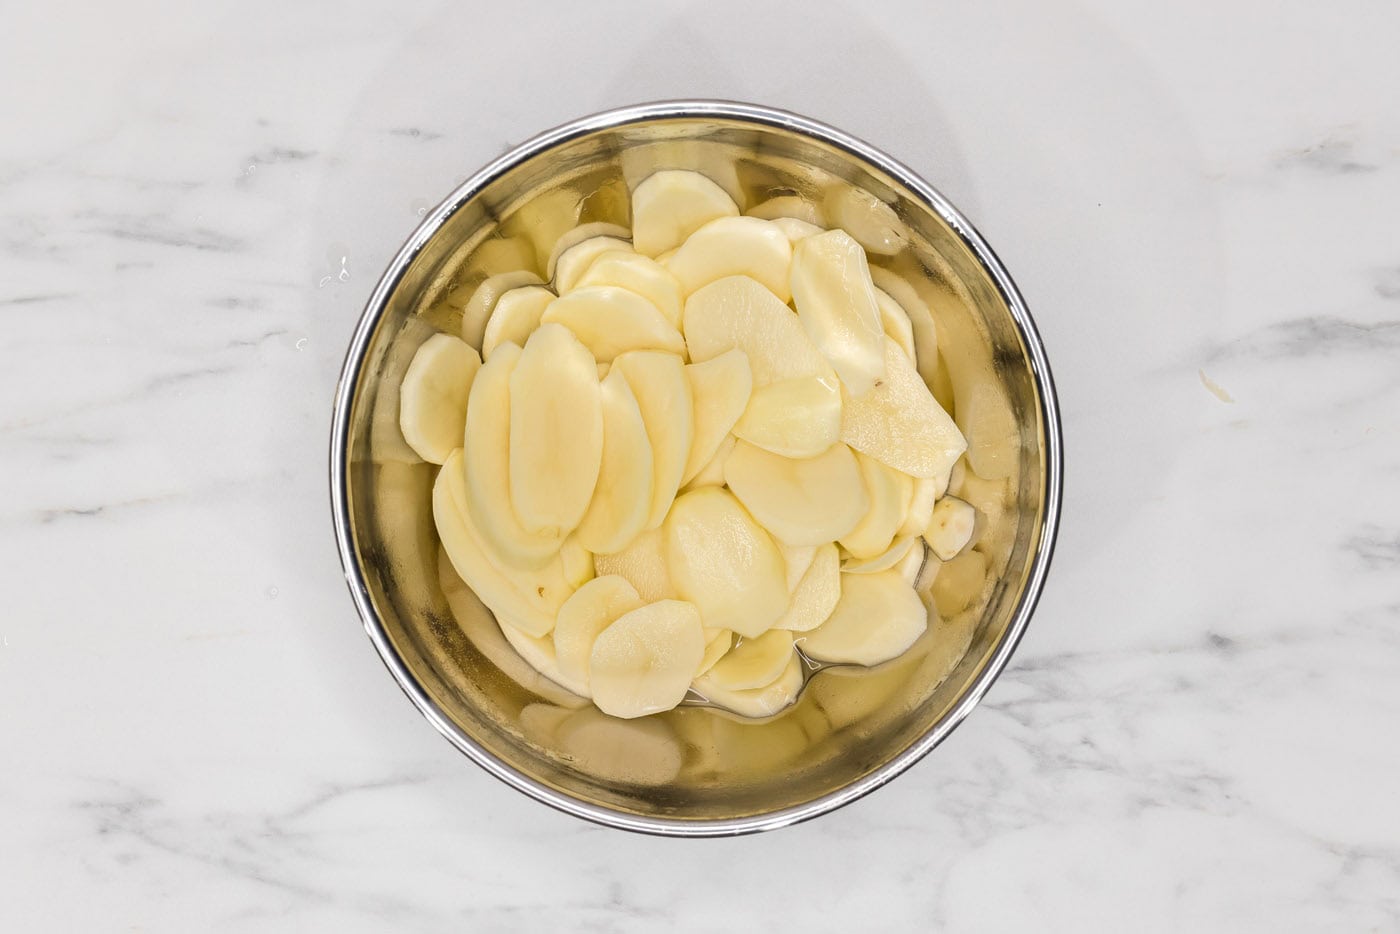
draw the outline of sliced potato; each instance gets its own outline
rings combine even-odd
[[[716,281],[690,295],[685,302],[683,328],[691,362],[703,362],[736,348],[742,350],[748,358],[755,388],[779,381],[804,377],[835,378],[835,373],[808,337],[791,309],[760,283],[746,276],[733,276]]]
[[[793,546],[778,540],[777,543],[784,558],[787,586],[790,593],[795,591],[803,576],[811,565],[816,555],[818,549],[815,545],[803,546]]]
[[[832,225],[845,231],[866,250],[877,255],[893,256],[901,251],[907,243],[906,227],[891,206],[866,190],[843,184],[836,187],[827,197],[825,206]]]
[[[518,270],[491,275],[478,285],[463,309],[461,332],[463,340],[474,348],[480,349],[483,345],[484,331],[500,297],[513,289],[531,285],[543,285],[543,280],[532,271]]]
[[[935,505],[930,523],[923,533],[923,537],[935,555],[942,561],[950,561],[965,549],[972,539],[976,525],[977,511],[971,504],[952,496],[945,496]]]
[[[600,384],[603,425],[603,450],[597,484],[587,510],[576,531],[577,537],[589,551],[599,554],[611,554],[622,550],[644,529],[651,514],[655,471],[653,450],[639,405],[623,372],[619,370],[609,372]]]
[[[812,562],[793,591],[791,604],[787,612],[774,624],[774,628],[798,632],[810,631],[823,623],[831,614],[840,596],[842,575],[838,550],[836,544],[828,543],[815,550]]]
[[[725,629],[706,629],[705,633],[707,638],[704,655],[694,677],[702,675],[712,668],[732,647],[734,636],[732,631]]]
[[[841,538],[857,526],[869,504],[869,499],[856,458],[845,445],[838,443],[816,457],[798,460],[773,454],[741,440],[725,463],[725,478],[730,489],[761,524],[778,539],[789,545],[819,545]]]
[[[877,286],[874,292],[884,334],[896,343],[917,368],[917,355],[912,324],[909,315],[897,301],[885,291]]]
[[[857,454],[861,475],[870,498],[869,508],[860,521],[851,531],[839,538],[840,545],[857,559],[870,559],[884,553],[890,546],[905,517],[913,492],[913,479],[906,474],[891,468],[865,454]]]
[[[625,720],[612,717],[590,706],[575,711],[556,728],[557,748],[577,769],[602,781],[639,785],[665,785],[675,780],[684,762],[684,751],[669,725],[656,719]]]
[[[916,536],[921,534],[928,525],[939,492],[936,478],[912,478],[912,490],[909,504],[902,523],[896,534],[900,536]]]
[[[552,638],[536,636],[526,631],[508,617],[498,617],[502,635],[511,646],[530,666],[550,680],[560,685],[572,693],[587,697],[588,691],[585,683],[571,678],[564,674],[558,666],[556,652]]]
[[[773,222],[788,238],[790,243],[795,247],[799,241],[824,232],[825,227],[817,226],[800,219],[788,217],[773,218]]]
[[[798,195],[786,195],[770,198],[754,206],[745,212],[749,216],[775,221],[794,219],[819,229],[826,225],[826,220],[818,206]]]
[[[709,682],[731,691],[747,690],[763,687],[780,677],[793,655],[793,637],[791,632],[774,628],[757,637],[742,639],[709,670]]]
[[[846,390],[852,397],[859,398],[868,393],[885,375],[884,336],[866,256],[860,245],[840,229],[802,239],[794,248],[791,263],[791,290],[798,317],[811,340],[839,375]]]
[[[911,547],[893,567],[906,582],[917,589],[928,557],[927,551],[920,537],[911,537]]]
[[[966,551],[949,561],[943,562],[932,584],[931,593],[939,614],[945,618],[953,617],[977,603],[985,592],[988,576],[988,561],[980,551]]]
[[[689,295],[706,285],[729,276],[744,275],[754,279],[772,292],[784,303],[792,298],[788,272],[793,264],[793,248],[785,233],[772,222],[752,217],[721,217],[706,224],[691,234],[665,264],[680,282],[684,293]]]
[[[595,577],[594,554],[582,545],[576,534],[567,537],[560,548],[559,559],[564,578],[571,588],[576,589]]]
[[[653,173],[638,185],[632,195],[633,246],[639,254],[654,257],[679,246],[704,225],[718,218],[740,215],[738,206],[726,191],[707,177],[697,172],[674,169],[667,169]]]
[[[629,250],[604,252],[595,259],[577,281],[575,288],[595,286],[613,286],[626,289],[637,294],[651,302],[674,328],[680,328],[684,296],[679,282],[660,262]]]
[[[500,296],[486,325],[481,346],[481,356],[487,359],[498,344],[510,342],[523,347],[531,333],[539,326],[541,317],[545,309],[557,296],[546,287],[533,285],[511,289]]]
[[[542,568],[561,549],[562,537],[557,534],[537,534],[526,530],[516,514],[511,502],[509,460],[510,438],[510,379],[522,352],[515,344],[501,344],[481,368],[468,401],[463,458],[467,479],[466,504],[495,562],[525,568]]]
[[[821,661],[872,666],[896,657],[908,649],[927,627],[927,613],[917,594],[895,570],[870,574],[842,574],[841,597],[828,620],[798,640],[798,645],[805,655]]]
[[[600,389],[593,357],[566,327],[556,324],[543,324],[529,338],[510,376],[510,500],[526,531],[562,537],[578,525],[589,505],[597,480],[602,454],[602,418]]]
[[[951,418],[938,404],[908,359],[893,341],[884,337],[886,374],[881,383],[863,396],[849,396],[843,401],[841,439],[851,447],[911,476],[929,478],[947,472],[966,448],[966,442]]]
[[[671,578],[664,551],[664,536],[660,529],[642,532],[623,549],[613,554],[594,556],[596,571],[599,576],[616,575],[623,577],[634,587],[644,601],[651,602],[674,598],[678,595]]]
[[[839,382],[818,377],[804,377],[771,383],[754,391],[742,415],[732,427],[735,436],[773,453],[793,458],[814,457],[831,447],[839,438],[841,417],[841,393]]]
[[[589,665],[593,645],[598,635],[621,615],[645,605],[636,590],[624,577],[610,575],[593,579],[582,586],[561,605],[553,632],[553,643],[559,671],[563,677],[582,688],[585,694],[589,688]]]
[[[871,557],[859,558],[854,556],[846,557],[841,564],[841,572],[846,573],[875,573],[896,567],[921,539],[917,536],[908,536],[894,539],[885,550]],[[922,544],[918,547],[922,550]]]
[[[541,323],[560,323],[578,338],[598,362],[610,363],[620,354],[634,350],[662,350],[674,354],[683,354],[686,346],[680,334],[650,301],[631,291],[615,286],[589,286],[564,294],[552,301],[541,315]]]
[[[748,406],[752,389],[752,376],[746,354],[736,349],[700,363],[685,366],[685,375],[690,386],[694,416],[694,436],[682,476],[682,483],[688,483],[713,458],[721,443]]]
[[[481,358],[475,349],[462,340],[447,334],[435,334],[419,347],[405,373],[400,390],[400,426],[404,439],[417,454],[429,463],[442,464],[451,453],[463,445],[463,428],[471,386],[481,365]]]
[[[736,438],[731,434],[724,437],[714,455],[680,491],[685,492],[707,486],[725,486],[724,467],[737,442]]]
[[[653,487],[652,502],[645,528],[654,529],[661,525],[678,489],[694,438],[694,414],[690,388],[681,359],[673,354],[653,351],[634,351],[618,357],[613,364],[627,380],[639,405],[653,452]]]
[[[554,241],[545,265],[546,276],[557,284],[559,263],[566,253],[574,252],[581,244],[605,239],[614,243],[600,243],[590,250],[583,250],[572,263],[580,274],[589,262],[608,249],[631,250],[630,232],[626,227],[606,222],[594,222],[577,225],[565,231]],[[561,294],[568,289],[555,288]]]
[[[552,280],[558,293],[562,295],[573,291],[586,271],[598,258],[607,253],[628,252],[632,250],[632,244],[627,240],[614,236],[594,236],[574,244],[560,254],[553,269]]]
[[[622,615],[599,634],[593,644],[589,666],[589,684],[594,701],[602,711],[616,717],[630,719],[674,708],[683,700],[704,655],[705,645],[700,612],[693,604],[676,600],[666,600],[645,605]]]
[[[727,689],[718,684],[707,674],[696,679],[693,686],[697,693],[711,703],[729,710],[744,717],[757,718],[772,716],[792,704],[797,698],[803,686],[803,670],[800,658],[794,652],[779,677],[769,684],[759,688],[737,691]]]
[[[776,544],[731,494],[720,488],[704,487],[677,498],[665,523],[665,553],[670,575],[679,594],[697,605],[707,628],[726,628],[746,637],[757,637],[785,612],[789,602],[783,558]]]
[[[909,283],[899,275],[877,266],[872,266],[871,273],[873,282],[896,302],[904,312],[910,323],[915,353],[912,358],[921,377],[930,387],[940,376],[946,380],[947,375],[940,361],[937,329],[929,307]]]

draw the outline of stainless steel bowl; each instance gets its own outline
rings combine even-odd
[[[1034,323],[1008,273],[972,225],[933,188],[900,163],[847,134],[803,117],[761,106],[713,101],[682,101],[631,106],[578,120],[529,140],[470,177],[425,219],[391,263],[369,300],[349,349],[337,393],[331,447],[331,487],[336,537],[351,593],[375,649],[410,700],[455,747],[504,782],[559,810],[618,828],[678,836],[734,835],[784,826],[835,809],[887,782],[932,749],[970,712],[1006,663],[1028,623],[1050,562],[1061,498],[1061,442],[1053,382]],[[659,168],[698,168],[750,205],[774,196],[797,196],[861,236],[877,265],[903,277],[932,310],[941,344],[941,373],[920,367],[937,392],[959,391],[954,406],[986,479],[967,488],[985,513],[977,554],[957,571],[986,574],[970,592],[929,601],[930,631],[908,654],[876,669],[831,668],[811,676],[798,703],[769,721],[746,721],[706,707],[689,707],[631,722],[606,717],[535,675],[503,641],[489,614],[441,559],[428,499],[435,468],[417,461],[397,431],[398,383],[415,349],[436,330],[457,331],[466,299],[485,276],[522,268],[541,272],[556,236],[582,222],[629,223],[629,186]]]

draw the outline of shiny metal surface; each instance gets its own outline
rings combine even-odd
[[[424,220],[389,266],[370,298],[348,351],[336,396],[330,455],[332,506],[339,551],[353,599],[373,645],[409,699],[452,744],[495,777],[553,807],[616,828],[678,836],[723,836],[776,828],[828,812],[888,782],[944,739],[980,700],[1009,658],[1028,623],[1050,563],[1061,498],[1061,436],[1053,383],[1040,338],[1011,277],[976,230],[933,188],[895,160],[844,133],[803,117],[755,105],[710,101],[681,101],[633,106],[584,118],[525,142],[468,179]],[[874,264],[902,277],[933,310],[942,352],[924,375],[937,394],[958,390],[957,415],[980,426],[971,436],[984,473],[1005,475],[969,483],[989,519],[972,566],[987,569],[973,595],[931,599],[931,630],[908,654],[877,669],[831,668],[810,677],[799,703],[766,722],[745,721],[708,708],[688,707],[635,722],[610,719],[540,678],[506,645],[489,614],[441,560],[427,499],[435,468],[417,461],[397,433],[397,384],[417,345],[437,330],[458,331],[466,298],[486,276],[523,268],[543,273],[555,237],[581,222],[628,223],[628,186],[660,167],[702,170],[749,206],[772,196],[800,196],[838,225],[861,232]]]

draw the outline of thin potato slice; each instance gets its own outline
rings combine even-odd
[[[400,426],[404,439],[417,454],[429,463],[442,464],[453,451],[463,446],[463,429],[471,386],[481,366],[481,358],[475,349],[462,340],[447,334],[435,334],[419,347],[405,373],[400,390]]]
[[[604,712],[619,718],[630,719],[674,708],[683,700],[704,655],[705,645],[700,612],[693,604],[675,600],[666,600],[646,605],[624,614],[600,633],[594,642],[589,662],[589,683],[595,703]]]
[[[977,511],[971,504],[952,496],[946,496],[935,505],[930,523],[923,533],[923,537],[935,555],[942,561],[950,561],[965,549],[972,539],[976,527]]]
[[[840,538],[854,529],[866,512],[870,500],[856,458],[848,447],[837,442],[820,456],[798,460],[773,454],[741,440],[725,464],[726,482],[735,495],[762,525],[778,539],[789,545],[820,545]]]
[[[736,348],[707,361],[686,366],[685,374],[690,386],[694,416],[694,435],[681,483],[689,483],[714,456],[725,437],[744,413],[749,403],[752,390],[752,376],[746,355]]]
[[[533,635],[526,631],[508,617],[498,617],[502,635],[515,651],[534,669],[572,693],[587,697],[588,691],[585,683],[566,676],[559,668],[554,643],[547,635],[542,637]]]
[[[550,303],[541,315],[540,322],[561,324],[576,336],[599,363],[611,363],[618,355],[635,350],[660,350],[679,355],[685,353],[685,344],[681,335],[649,300],[631,291],[614,286],[589,286],[563,294]]]
[[[896,534],[900,536],[919,535],[926,529],[931,518],[933,509],[939,494],[937,481],[933,478],[912,478],[912,491],[908,508],[901,526]]]
[[[775,221],[796,219],[819,230],[827,223],[818,206],[798,195],[785,195],[768,199],[754,206],[745,212],[749,216]]]
[[[484,331],[500,297],[513,289],[531,285],[543,285],[543,280],[532,271],[518,270],[490,276],[481,282],[468,300],[463,310],[461,333],[463,340],[474,348],[480,349],[483,345]]]
[[[848,557],[841,563],[841,572],[846,573],[875,573],[893,568],[900,564],[906,555],[918,544],[918,549],[923,551],[920,536],[907,536],[893,540],[883,552],[867,558]]]
[[[637,351],[622,355],[614,361],[614,366],[627,380],[638,402],[653,452],[653,485],[652,502],[645,528],[654,529],[661,525],[676,495],[694,438],[694,414],[690,388],[681,359],[673,354],[651,351]]]
[[[561,295],[571,292],[578,286],[579,281],[594,261],[606,253],[631,251],[633,246],[627,240],[612,236],[595,236],[573,245],[560,254],[554,267],[553,282],[557,291]]]
[[[843,402],[841,439],[851,447],[911,476],[928,478],[947,473],[966,448],[966,442],[951,418],[938,404],[908,359],[893,341],[884,337],[886,376],[881,383],[863,396],[848,396]]]
[[[601,554],[594,556],[596,571],[599,576],[616,575],[623,577],[634,587],[644,601],[651,602],[674,598],[678,595],[671,578],[664,552],[664,536],[660,529],[642,532],[620,551],[613,554]]]
[[[830,447],[839,439],[841,416],[841,394],[839,382],[816,377],[807,377],[771,383],[754,391],[742,415],[733,426],[735,436],[773,453],[792,458],[815,457]]]
[[[481,354],[484,359],[489,357],[493,350],[502,343],[513,343],[523,347],[531,333],[538,328],[543,312],[556,297],[547,287],[531,285],[513,289],[501,295],[486,325],[481,346]]]
[[[883,330],[866,257],[860,245],[840,229],[799,240],[793,251],[791,266],[791,292],[798,316],[809,337],[839,375],[847,392],[856,399],[867,394],[885,375]]]
[[[736,348],[743,351],[748,358],[755,388],[779,381],[805,377],[814,377],[835,380],[835,373],[807,336],[791,309],[760,283],[746,276],[732,276],[714,282],[690,295],[685,302],[683,328],[691,362],[704,362]]]
[[[705,630],[707,638],[704,655],[694,677],[705,674],[729,651],[733,643],[734,635],[732,631],[725,629],[714,630]]]
[[[908,475],[887,466],[864,454],[856,454],[862,477],[870,497],[870,507],[856,527],[838,540],[841,546],[857,559],[867,559],[875,557],[888,549],[904,519],[913,494],[913,480]]]
[[[697,678],[693,686],[696,691],[709,702],[745,717],[762,718],[777,714],[796,700],[803,686],[802,662],[794,652],[780,675],[774,682],[759,688],[740,691],[734,691],[723,688],[707,675]]]
[[[772,629],[757,637],[743,639],[726,654],[708,672],[708,682],[731,691],[749,690],[762,687],[779,678],[791,659],[793,652],[793,637],[790,631]]]
[[[597,484],[587,510],[576,531],[577,537],[589,551],[604,555],[621,551],[645,528],[652,508],[654,476],[654,454],[639,405],[622,371],[608,373],[600,384],[603,424],[603,451]]]
[[[912,363],[917,366],[917,354],[912,323],[908,314],[896,300],[881,288],[875,287],[874,292],[883,332],[888,337],[896,342]]]
[[[803,653],[814,659],[835,663],[850,663],[872,666],[896,657],[909,648],[927,627],[927,613],[917,594],[896,571],[890,570],[872,574],[842,574],[841,597],[828,620],[797,641]]]
[[[724,467],[737,442],[736,438],[731,434],[725,436],[714,455],[680,491],[686,492],[708,486],[720,487],[725,485]]]
[[[842,577],[838,550],[835,544],[829,543],[817,549],[812,562],[793,592],[790,609],[774,624],[774,628],[798,632],[810,631],[825,622],[832,612],[840,597]]]
[[[561,675],[587,692],[589,688],[589,664],[593,645],[598,635],[620,616],[644,605],[636,590],[624,577],[610,575],[593,579],[582,586],[561,605],[553,632],[553,643],[559,671]]]
[[[603,252],[610,249],[631,250],[630,232],[626,227],[606,222],[594,222],[579,225],[562,233],[553,243],[545,267],[547,277],[557,285],[559,264],[566,253],[574,252],[576,247],[592,241],[613,241],[596,244],[594,249],[584,251],[577,258],[574,264],[580,274],[588,263]],[[561,293],[568,289],[555,289]]]
[[[783,555],[785,564],[787,585],[789,592],[795,591],[798,585],[815,558],[818,549],[816,545],[802,546],[794,546],[778,541],[779,548]]]
[[[785,304],[792,296],[788,275],[793,263],[793,248],[785,233],[772,222],[752,217],[723,217],[705,224],[688,237],[665,264],[679,281],[685,294],[690,295],[702,287],[723,278],[738,275],[749,276],[770,290]]]
[[[738,206],[726,191],[704,175],[691,171],[671,169],[656,172],[640,183],[632,194],[633,245],[638,253],[653,257],[680,246],[698,229],[717,218],[740,215]]]
[[[680,329],[684,299],[679,282],[660,262],[632,251],[609,251],[598,256],[578,280],[574,288],[597,286],[613,286],[626,289],[650,301],[673,327]]]

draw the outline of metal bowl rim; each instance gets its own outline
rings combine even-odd
[[[332,513],[339,554],[349,589],[367,633],[385,666],[416,708],[451,744],[491,775],[540,802],[585,820],[629,831],[676,837],[725,837],[781,828],[833,811],[881,787],[929,753],[965,719],[1009,661],[1031,618],[1051,563],[1061,508],[1063,443],[1055,386],[1041,339],[1024,300],[1001,261],[977,230],[944,196],[905,165],[856,137],[813,119],[769,106],[720,100],[696,99],[636,104],[596,113],[545,131],[503,154],[463,182],[421,222],[393,259],[370,296],[349,345],[336,390],[330,444],[330,486]],[[350,412],[360,371],[373,333],[406,269],[449,216],[506,171],[558,145],[595,132],[639,123],[701,118],[743,122],[792,131],[843,150],[893,178],[935,211],[973,252],[993,280],[1023,340],[1039,397],[1044,431],[1045,494],[1039,542],[1011,621],[985,666],[959,700],[924,735],[878,769],[837,790],[804,803],[758,815],[716,820],[651,817],[626,813],[555,790],[503,763],[453,723],[419,684],[393,646],[371,600],[356,554],[346,479]]]

